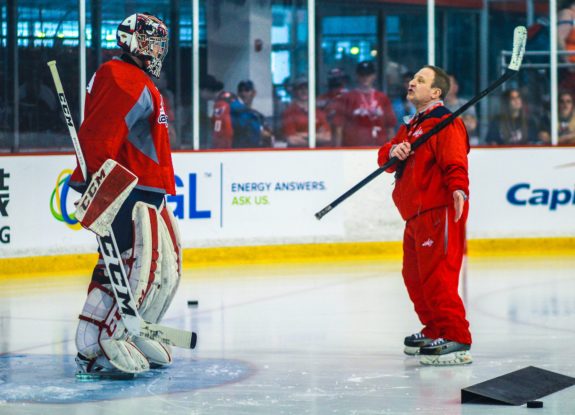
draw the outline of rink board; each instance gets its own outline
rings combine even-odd
[[[392,202],[393,176],[382,175],[318,222],[313,215],[376,168],[376,150],[317,150],[312,151],[204,152],[181,152],[173,155],[178,193],[167,199],[179,222],[184,248],[212,248],[340,243],[395,243],[401,240],[404,225]],[[474,149],[470,155],[471,207],[468,228],[469,240],[495,240],[505,238],[569,238],[575,234],[575,148],[498,148],[494,149]],[[73,155],[0,156],[0,258],[86,253],[94,252],[96,245],[91,234],[79,228],[73,217],[73,203],[79,196],[67,186],[66,180],[74,163]]]

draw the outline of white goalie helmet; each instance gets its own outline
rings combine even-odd
[[[117,43],[124,51],[133,55],[141,59],[144,63],[144,70],[159,79],[163,61],[168,51],[168,30],[163,21],[152,15],[145,13],[135,13],[125,18],[118,27],[116,35]]]

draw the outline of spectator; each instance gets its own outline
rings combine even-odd
[[[572,94],[565,91],[559,94],[559,108],[558,143],[561,144],[575,144],[575,108]]]
[[[468,132],[470,145],[479,145],[478,126],[477,117],[475,107],[472,106],[465,111],[461,116]],[[458,96],[459,89],[459,85],[456,79],[453,75],[449,75],[450,84],[451,86],[449,92],[445,97],[444,104],[450,111],[455,112],[462,106],[467,103],[468,100]]]
[[[396,118],[389,98],[382,92],[375,90],[373,86],[377,76],[374,63],[370,61],[363,61],[358,64],[356,71],[358,87],[343,96],[341,107],[343,112],[336,117],[336,144],[346,146],[374,146],[383,144],[393,135],[396,124]]]
[[[232,122],[232,105],[241,105],[236,95],[228,91],[221,91],[217,96],[215,100],[212,117],[212,148],[221,149],[227,149],[232,148],[234,132]]]
[[[265,117],[259,112],[251,107],[257,93],[254,84],[251,80],[244,80],[239,83],[237,87],[237,92],[238,100],[231,105],[231,117],[233,132],[232,148],[247,148],[268,147],[272,146],[273,136],[271,129],[265,122]]]
[[[557,47],[558,51],[571,52],[571,53],[559,55],[562,62],[570,64],[569,67],[560,71],[560,88],[575,94],[575,63],[575,29],[574,25],[575,19],[575,0],[564,0],[558,3],[559,10],[557,20]]]
[[[317,106],[325,112],[328,121],[332,132],[332,142],[335,142],[335,128],[334,121],[338,113],[341,113],[341,98],[348,92],[347,85],[349,82],[349,77],[341,68],[333,68],[328,73],[328,91],[317,98]]]
[[[391,100],[394,113],[397,119],[396,128],[399,129],[404,122],[416,114],[415,106],[407,99],[407,95],[409,82],[414,78],[414,72],[406,72],[401,77],[401,85],[397,85],[397,96]]]
[[[282,118],[283,133],[286,139],[288,147],[307,147],[309,144],[308,121],[308,98],[309,94],[308,87],[308,80],[304,77],[299,77],[293,83],[292,91],[293,97],[293,101],[283,113]],[[316,108],[316,141],[318,146],[327,146],[332,144],[330,127],[325,114],[323,110]]]
[[[466,112],[460,116],[466,128],[468,134],[469,140],[470,145],[474,146],[479,145],[480,140],[478,130],[478,121],[476,117]]]
[[[575,18],[575,0],[564,0],[559,3],[559,9],[557,21],[557,46],[559,51],[575,52],[575,30],[574,26]],[[566,62],[575,63],[575,54],[566,54],[561,57]]]
[[[450,82],[451,86],[449,92],[445,98],[444,105],[452,112],[454,112],[464,105],[468,100],[458,96],[459,89],[459,85],[456,79],[453,75],[449,75]],[[472,106],[465,111],[465,114],[472,116],[477,118],[475,107]]]
[[[213,118],[214,102],[225,86],[221,81],[217,80],[214,76],[207,74],[200,78],[200,148],[212,148],[213,144]]]
[[[19,121],[20,131],[27,132],[44,132],[57,130],[60,123],[54,120],[61,118],[58,99],[51,88],[43,81],[43,77],[35,68],[29,75],[23,84],[19,86]]]
[[[219,94],[214,105],[213,124],[213,144],[214,148],[252,148],[267,147],[271,146],[273,136],[270,129],[265,123],[264,116],[251,107],[257,93],[251,80],[240,81],[237,87],[237,95],[224,91]]]
[[[501,97],[500,114],[493,119],[489,126],[488,133],[486,139],[487,144],[498,145],[515,145],[538,144],[539,140],[537,134],[537,124],[533,118],[528,117],[520,91],[517,89],[513,88],[504,92]]]

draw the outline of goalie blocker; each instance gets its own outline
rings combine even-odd
[[[136,185],[138,180],[134,174],[112,159],[108,159],[93,176],[86,190],[78,203],[75,216],[82,226],[100,236],[106,236],[120,208],[130,193]]]

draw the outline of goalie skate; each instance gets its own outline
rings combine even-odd
[[[75,359],[77,367],[77,370],[75,376],[77,380],[84,382],[107,380],[130,380],[135,378],[136,374],[134,373],[127,373],[116,369],[108,363],[106,359],[101,357],[94,360],[86,357],[78,353]]]

